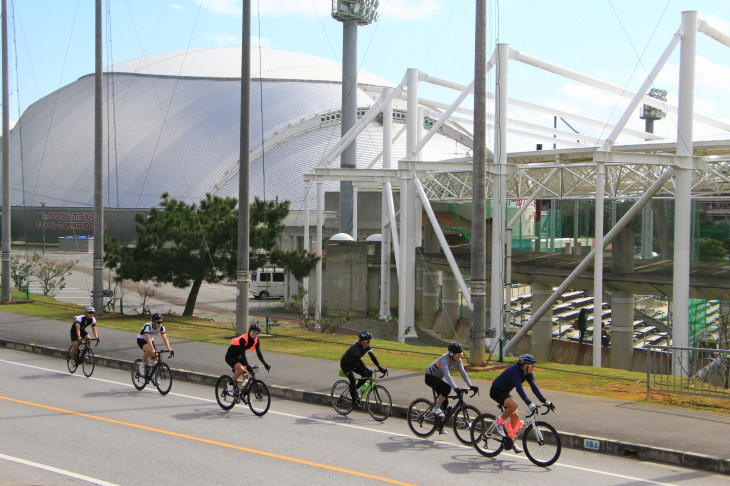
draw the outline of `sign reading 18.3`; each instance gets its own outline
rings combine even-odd
[[[598,451],[600,450],[600,441],[591,439],[584,439],[584,448],[586,449]]]

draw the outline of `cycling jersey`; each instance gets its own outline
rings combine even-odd
[[[146,341],[145,334],[149,334],[151,341],[154,341],[154,337],[158,334],[165,334],[165,329],[163,324],[159,328],[155,329],[151,322],[145,324],[137,336],[137,339],[141,339]]]
[[[245,353],[246,350],[255,349],[258,358],[268,369],[268,365],[264,359],[260,349],[260,342],[257,337],[253,337],[253,340],[248,332],[231,340],[231,344],[226,353],[225,360],[228,365],[234,368],[236,362],[241,363],[245,368],[249,366]]]
[[[457,367],[458,367],[462,377],[469,387],[473,386],[464,368],[462,359],[454,360],[449,353],[447,353],[439,357],[439,358],[426,368],[426,374],[431,375],[437,378],[441,379],[445,378],[450,387],[456,391],[457,387],[450,374],[450,371]]]
[[[531,404],[531,400],[527,397],[523,388],[522,383],[527,380],[533,393],[537,396],[540,401],[544,403],[546,400],[540,391],[535,382],[533,374],[523,372],[520,364],[516,363],[508,368],[497,377],[492,384],[492,388],[496,388],[504,393],[509,394],[512,389],[516,389],[519,395],[528,406]]]
[[[362,358],[365,354],[369,354],[370,358],[375,365],[380,369],[380,365],[372,349],[370,346],[363,346],[359,341],[351,345],[341,358],[341,369],[346,372],[351,369],[360,368],[358,369],[366,368]]]
[[[70,330],[70,335],[71,341],[77,341],[79,337],[82,338],[88,336],[88,332],[86,329],[90,324],[92,328],[96,326],[96,321],[94,317],[89,318],[85,315],[76,316]],[[77,323],[79,326],[79,332],[77,336],[76,327]]]

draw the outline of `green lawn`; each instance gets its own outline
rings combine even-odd
[[[646,374],[607,368],[598,369],[591,367],[547,363],[538,365],[536,376],[541,388],[552,390],[641,402],[656,403],[724,413],[730,413],[730,400],[652,393],[651,398],[646,400]],[[261,336],[267,351],[338,361],[347,347],[357,339],[351,335],[313,333],[273,321],[269,334]],[[441,347],[416,346],[389,341],[377,341],[373,342],[379,360],[385,367],[415,371],[421,371],[445,350]],[[165,322],[174,338],[228,345],[235,332],[232,323],[213,322],[207,319],[170,315],[165,317]],[[8,303],[1,308],[5,311],[68,322],[84,309],[46,297],[33,295],[30,303]],[[110,314],[99,317],[99,326],[137,332],[150,316]],[[469,370],[470,377],[479,380],[493,380],[506,366],[515,362],[515,358],[506,358],[504,363],[492,361],[482,369]],[[25,299],[25,293],[13,293],[12,299]]]

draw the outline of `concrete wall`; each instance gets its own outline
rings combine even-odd
[[[326,262],[327,270],[323,285],[323,294],[322,305],[324,313],[340,313],[351,312],[356,315],[363,316],[367,315],[368,307],[368,276],[367,261],[368,245],[364,243],[350,242],[331,242],[326,243]]]

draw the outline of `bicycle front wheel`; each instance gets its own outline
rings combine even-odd
[[[140,359],[136,359],[132,365],[131,370],[131,374],[132,382],[134,386],[137,390],[141,390],[146,387],[147,381],[145,376],[139,373],[139,366],[143,361]]]
[[[250,385],[248,391],[249,407],[254,414],[258,416],[262,416],[267,413],[270,406],[270,392],[267,385],[263,381],[256,379]]]
[[[83,372],[86,377],[90,377],[94,371],[95,365],[95,359],[93,351],[91,349],[87,349],[84,354],[83,358],[82,365]]]
[[[407,414],[408,424],[410,429],[416,436],[424,438],[431,436],[435,432],[437,418],[433,411],[432,402],[424,398],[420,398],[413,401],[410,405]]]
[[[561,443],[560,438],[556,430],[549,423],[538,421],[533,424],[528,425],[523,436],[523,446],[525,453],[531,462],[542,467],[547,467],[555,463],[559,457],[561,452]]]
[[[392,405],[391,395],[386,388],[380,385],[375,385],[368,393],[366,400],[369,414],[375,421],[385,421],[390,416]]]
[[[475,418],[480,415],[479,409],[471,405],[464,405],[454,414],[453,421],[453,430],[458,440],[465,445],[471,445],[470,430],[472,424]]]
[[[494,457],[501,453],[504,446],[502,436],[496,431],[496,418],[493,414],[486,413],[478,415],[474,420],[470,432],[470,437],[473,447],[482,455],[488,457]]]
[[[160,394],[165,395],[170,391],[172,384],[173,379],[171,371],[169,367],[166,363],[162,362],[158,365],[153,377],[155,385]]]
[[[331,394],[331,402],[334,409],[339,415],[347,415],[352,411],[353,407],[349,386],[349,380],[339,380],[332,386],[330,396]]]
[[[227,375],[223,375],[219,377],[216,383],[215,390],[216,398],[217,402],[221,408],[225,410],[229,410],[233,408],[236,401],[233,395],[229,394],[227,390],[227,387],[229,383],[233,386],[233,383],[231,377]]]
[[[73,344],[71,347],[70,345],[67,355],[67,367],[70,373],[74,374],[76,370],[78,365],[76,363],[75,359],[73,360],[71,359],[71,355],[73,348]]]

